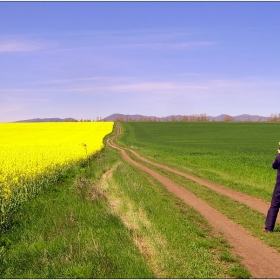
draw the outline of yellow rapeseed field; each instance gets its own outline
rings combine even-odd
[[[39,192],[42,187],[56,180],[60,174],[74,163],[86,159],[103,148],[103,138],[108,134],[112,132],[114,122],[60,122],[55,123],[0,123],[0,201],[1,205],[0,214],[0,224],[3,223],[8,213],[12,212],[20,204],[29,197]]]

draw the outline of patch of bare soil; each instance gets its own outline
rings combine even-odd
[[[108,144],[114,148],[119,149],[124,159],[155,178],[171,192],[203,215],[208,221],[214,229],[223,233],[233,248],[233,253],[242,257],[241,261],[245,267],[249,270],[254,278],[280,278],[280,254],[274,249],[268,246],[258,239],[252,236],[242,227],[229,219],[187,190],[171,180],[152,170],[143,164],[135,161],[128,155],[124,148],[117,145],[113,141],[122,132],[119,126],[118,131],[112,138],[108,140]],[[164,165],[154,163],[139,155],[134,150],[129,150],[143,162],[148,162],[165,169],[181,175],[202,185],[209,187],[219,193],[227,196],[235,200],[245,204],[254,209],[262,213],[266,214],[268,208],[268,204],[261,200],[226,188],[189,175]]]

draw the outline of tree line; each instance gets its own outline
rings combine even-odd
[[[268,120],[270,122],[280,122],[280,113],[278,114],[271,114],[271,115]]]
[[[122,116],[118,117],[113,121],[118,122],[171,122],[179,122],[177,121],[184,122],[209,122],[214,121],[207,118],[206,114],[193,114],[195,115],[172,116],[168,118],[166,117],[150,117],[140,116],[136,118],[137,117],[127,116]],[[100,118],[102,117],[98,117],[95,119],[91,119],[67,120],[64,121],[68,122],[99,122],[108,121],[105,119]],[[267,120],[267,122],[280,122],[280,113],[278,114],[271,114],[271,115]],[[236,122],[233,117],[229,115],[225,115],[225,117],[220,121],[229,122]],[[263,120],[260,118],[257,120],[252,120],[249,118],[241,122],[260,122]]]
[[[118,122],[157,122],[176,121],[185,121],[183,122],[192,121],[209,121],[209,120],[206,116],[206,114],[198,114],[200,115],[196,115],[186,116],[186,115],[178,117],[174,116],[172,116],[169,118],[165,117],[161,118],[157,117],[150,117],[140,116],[136,118],[134,118],[130,116],[121,116],[116,118],[115,121]]]
[[[130,116],[121,116],[116,118],[115,121],[118,122],[168,122],[172,121],[191,122],[210,122],[215,121],[208,118],[207,118],[206,114],[193,114],[195,115],[186,116],[188,115],[180,116],[172,116],[168,118],[164,117],[163,118],[153,117],[147,117],[141,116],[137,118],[134,118]],[[278,114],[271,114],[271,115],[267,120],[267,122],[280,122],[280,113]],[[235,118],[229,115],[225,115],[223,119],[219,121],[228,122],[238,122],[238,121],[234,119]],[[257,120],[253,120],[249,117],[241,122],[261,122],[263,121],[261,117]]]

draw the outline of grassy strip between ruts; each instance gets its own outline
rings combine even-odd
[[[202,186],[175,173],[156,167],[152,164],[144,163],[150,168],[157,171],[164,176],[168,178],[189,190],[202,199],[210,205],[225,215],[232,220],[241,225],[246,229],[253,235],[261,239],[268,245],[275,248],[280,252],[280,242],[278,234],[280,230],[280,225],[276,224],[275,230],[273,234],[264,234],[261,230],[264,226],[265,216],[243,204],[239,203],[217,193],[204,186]],[[132,158],[136,161],[141,162],[131,153],[129,153]]]
[[[213,232],[202,216],[171,195],[152,178],[143,176],[143,173],[121,160],[118,152],[107,146],[101,153],[97,154],[89,166],[77,167],[68,172],[58,184],[51,186],[43,193],[23,205],[19,212],[15,214],[11,224],[1,231],[0,256],[0,278],[153,278],[157,277],[178,278],[202,278],[249,277],[249,273],[230,255],[227,242],[217,233]]]

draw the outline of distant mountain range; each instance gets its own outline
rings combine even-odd
[[[227,120],[236,121],[261,121],[263,122],[268,121],[269,117],[265,117],[257,115],[252,115],[246,114],[235,116],[230,116],[226,114],[222,114],[218,116],[214,117],[210,116],[207,116],[203,114],[186,116],[180,115],[172,115],[165,117],[147,116],[141,115],[135,114],[137,115],[128,115],[115,113],[100,120],[103,121],[113,121],[122,120],[127,121],[131,120],[136,121],[144,120],[159,121],[172,121],[181,120],[185,117],[188,117],[189,119],[202,118],[206,119],[210,121],[223,121]],[[15,122],[74,122],[78,120],[71,118],[67,118],[63,119],[59,118],[33,118],[35,119],[21,120]]]
[[[134,120],[138,121],[142,119],[143,120],[147,120],[168,121],[177,120],[181,120],[185,117],[182,115],[173,115],[165,117],[148,116],[138,115],[128,115],[120,114],[116,113],[109,116],[103,119],[103,120],[110,121],[114,121],[122,119],[123,120]],[[246,114],[235,116],[230,116],[226,114],[222,114],[218,116],[215,117],[203,115],[199,114],[201,115],[196,115],[186,116],[189,118],[203,117],[203,116],[210,121],[224,121],[228,119],[232,118],[233,121],[266,121],[270,118],[257,115],[250,115]]]
[[[268,121],[269,117],[266,117],[257,115],[241,114],[243,115],[234,116],[232,117],[234,121]],[[217,121],[224,121],[225,119],[228,115],[224,114],[222,114],[216,117],[210,117],[212,116],[206,117],[210,120]]]

